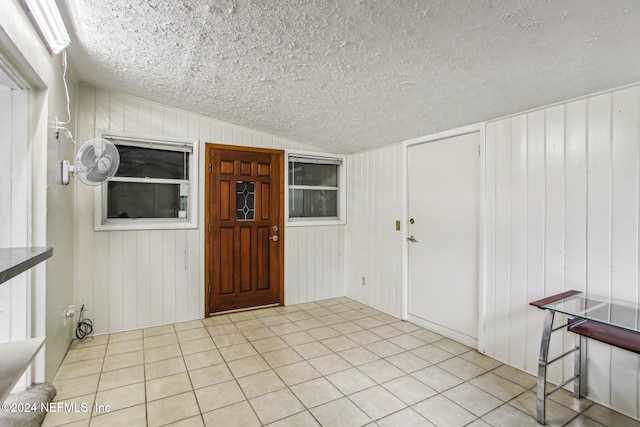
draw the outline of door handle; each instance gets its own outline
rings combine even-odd
[[[406,239],[409,240],[407,241],[414,243],[419,243],[419,241],[412,235]]]
[[[277,242],[279,240],[279,236],[277,235],[273,235],[275,236],[271,236],[270,235],[269,240],[275,241],[273,242]]]

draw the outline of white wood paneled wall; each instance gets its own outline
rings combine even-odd
[[[346,256],[346,295],[367,305],[397,317],[401,316],[402,303],[401,298],[402,262],[402,233],[395,230],[395,220],[401,220],[402,210],[402,143],[393,146],[351,155],[347,159],[347,180],[348,186],[347,199]],[[364,276],[366,285],[361,284]]]
[[[31,178],[30,159],[27,135],[27,109],[28,95],[26,91],[0,86],[0,154],[0,216],[0,248],[30,246],[31,190]],[[30,285],[30,273],[26,272],[0,285],[0,343],[23,340],[31,337],[29,317],[30,294],[28,289]],[[28,384],[24,375],[14,390],[23,390]]]
[[[486,217],[485,228],[486,284],[485,351],[489,355],[531,373],[536,372],[542,323],[541,311],[527,305],[530,301],[571,289],[623,299],[635,304],[639,302],[639,251],[638,242],[640,174],[640,87],[631,87],[561,104],[488,123],[486,130]],[[590,340],[587,347],[588,397],[636,418],[640,415],[639,374],[640,360],[637,355]],[[570,377],[572,366],[566,362],[550,372],[553,383]],[[567,333],[551,343],[557,354],[572,345],[574,337]]]
[[[344,232],[345,226],[341,225],[304,227],[294,226],[286,228],[285,249],[285,298],[286,304],[295,304],[332,298],[345,295],[344,284]]]
[[[195,319],[203,316],[204,304],[202,211],[198,229],[188,230],[114,231],[93,231],[93,188],[74,182],[77,196],[77,222],[76,303],[80,305],[84,301],[88,310],[87,316],[93,320],[96,334]],[[81,85],[78,113],[78,145],[95,136],[95,128],[111,129],[153,135],[198,138],[202,155],[206,142],[279,149],[298,149],[317,151],[314,147],[290,141],[210,118],[87,85]],[[286,227],[285,235],[285,304],[300,303],[344,295],[343,272],[344,226],[326,226],[322,227]],[[201,212],[204,205],[202,199],[204,184],[200,165]]]

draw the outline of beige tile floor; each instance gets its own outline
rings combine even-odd
[[[73,343],[55,379],[59,412],[50,412],[45,419],[44,426],[262,426],[475,426],[535,426],[535,378],[480,354],[468,347],[410,323],[404,322],[346,298],[338,298],[314,303],[241,312],[194,321],[94,337]],[[549,425],[588,426],[640,426],[638,422],[584,399],[576,400],[565,391],[553,395],[547,405]]]

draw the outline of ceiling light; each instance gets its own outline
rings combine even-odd
[[[58,8],[54,0],[25,0],[27,6],[38,26],[43,36],[50,47],[54,54],[58,54],[67,47],[71,42],[69,35],[65,26]]]

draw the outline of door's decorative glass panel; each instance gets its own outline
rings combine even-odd
[[[237,181],[236,184],[236,219],[240,221],[255,220],[255,182]]]

